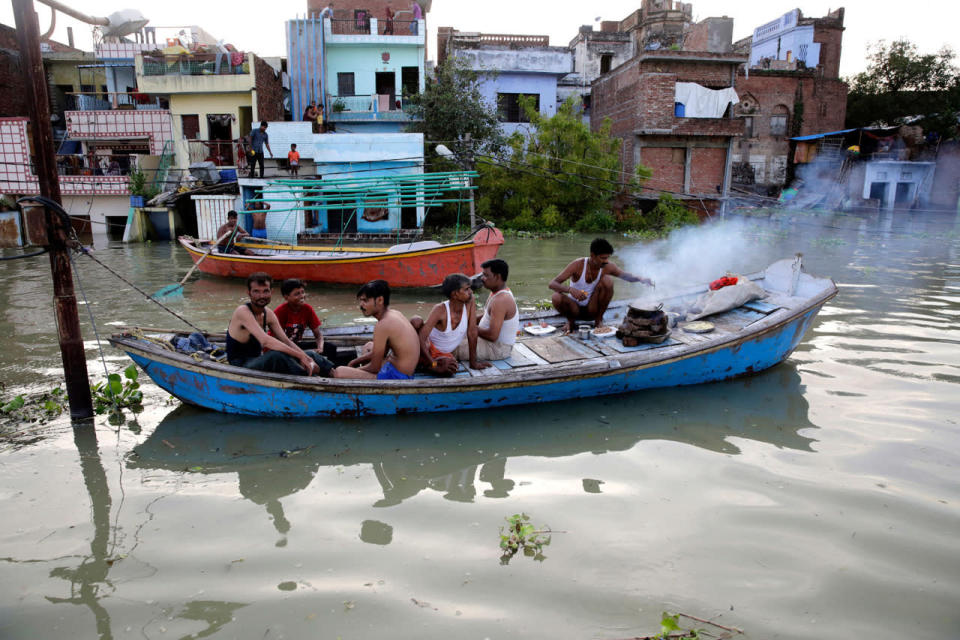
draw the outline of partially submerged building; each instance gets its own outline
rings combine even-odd
[[[695,24],[689,24],[689,4],[645,0],[641,9],[621,23],[621,28],[633,28],[638,48],[635,56],[593,82],[591,125],[596,131],[606,117],[612,121],[612,134],[621,138],[621,159],[624,172],[633,173],[641,163],[653,170],[653,176],[644,184],[650,198],[655,199],[660,191],[695,202],[698,209],[715,210],[728,194],[731,176],[732,147],[744,129],[742,120],[734,117],[733,107],[738,101],[734,85],[737,69],[748,57],[732,51],[732,19],[714,18]]]
[[[740,99],[735,114],[743,120],[745,132],[734,148],[734,183],[743,191],[776,192],[788,181],[792,164],[790,138],[843,129],[848,87],[839,76],[844,16],[844,9],[840,8],[821,18],[806,18],[798,8],[755,29],[752,37],[737,42],[734,49],[749,56],[749,61],[738,73],[735,86]]]

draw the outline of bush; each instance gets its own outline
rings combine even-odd
[[[596,211],[586,215],[577,222],[575,227],[577,231],[585,233],[599,233],[612,231],[616,228],[617,223],[613,215],[608,212]]]

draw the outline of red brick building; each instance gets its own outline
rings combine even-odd
[[[730,177],[730,153],[734,139],[742,134],[743,121],[733,117],[729,106],[720,117],[681,117],[676,115],[677,83],[694,83],[705,89],[720,90],[733,88],[737,67],[747,61],[745,56],[720,52],[661,49],[643,51],[629,61],[597,79],[592,86],[593,105],[592,128],[599,129],[606,117],[612,120],[612,134],[622,139],[621,156],[624,171],[632,172],[640,163],[652,169],[653,175],[645,185],[654,199],[660,190],[704,202],[705,206],[714,209],[728,188]]]
[[[821,18],[805,18],[798,9],[795,29],[812,30],[812,42],[819,45],[819,57],[815,65],[793,57],[792,51],[783,51],[779,59],[763,58],[754,62],[754,67],[740,69],[735,86],[740,99],[735,114],[744,121],[744,133],[733,151],[734,181],[740,189],[774,191],[786,182],[791,164],[789,137],[840,130],[844,127],[848,86],[838,77],[842,42],[844,9],[840,8]],[[749,38],[735,44],[735,50],[750,55],[751,43]]]

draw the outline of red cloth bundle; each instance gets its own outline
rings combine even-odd
[[[728,276],[724,276],[712,282],[709,286],[710,290],[715,291],[727,286],[736,285],[738,281],[737,277]]]

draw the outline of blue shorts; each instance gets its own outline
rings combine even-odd
[[[251,236],[256,238],[267,239],[267,229],[251,229]]]
[[[408,380],[413,379],[413,375],[408,375],[401,372],[390,362],[386,360],[381,367],[377,375],[377,380]]]

